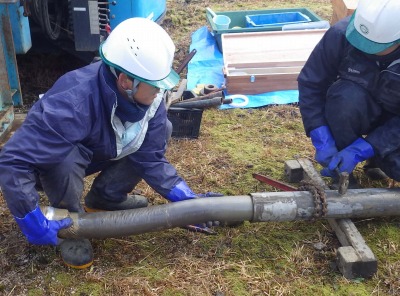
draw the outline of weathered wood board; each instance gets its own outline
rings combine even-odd
[[[278,90],[297,89],[297,77],[312,51],[325,33],[327,29],[316,29],[314,30],[272,31],[222,34],[222,39],[224,66],[224,72],[227,90],[231,94],[255,94]]]
[[[377,271],[377,260],[371,249],[370,249],[352,221],[349,219],[328,219],[328,222],[334,231],[342,246],[337,249],[337,266],[341,273],[348,279],[361,278],[371,278]],[[296,160],[290,160],[285,162],[285,175],[289,178],[289,182],[298,182],[304,179],[308,179],[312,180],[327,190],[328,187],[323,180],[315,168],[310,160],[303,158],[299,158]]]
[[[356,8],[358,4],[358,0],[331,0],[332,4],[333,11],[331,23],[332,25],[343,18],[352,14]]]

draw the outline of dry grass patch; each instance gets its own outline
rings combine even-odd
[[[279,223],[245,223],[234,228],[219,228],[217,236],[207,236],[180,229],[174,229],[128,237],[92,240],[95,254],[95,263],[90,269],[79,271],[66,268],[62,264],[57,248],[32,246],[27,243],[8,211],[0,192],[0,295],[162,295],[219,296],[262,295],[398,295],[400,291],[399,219],[367,219],[355,221],[357,227],[378,259],[378,273],[371,279],[345,280],[335,267],[335,251],[339,244],[334,234],[325,221],[302,221]],[[314,152],[310,140],[305,137],[298,107],[293,105],[254,109],[232,110],[206,110],[203,114],[200,136],[197,140],[171,139],[166,156],[195,192],[215,191],[230,195],[246,195],[252,192],[273,191],[278,190],[254,179],[251,173],[260,173],[285,182],[284,161],[298,157],[313,159]],[[297,7],[308,7],[323,18],[329,20],[332,13],[331,0],[292,1],[264,0],[221,1],[213,0],[167,0],[168,12],[163,25],[173,37],[177,48],[176,67],[188,52],[191,33],[206,25],[205,7],[209,6],[216,11],[242,10]],[[20,59],[22,68],[26,66],[21,80],[24,94],[33,100],[50,85],[57,75],[54,71],[65,71],[65,64],[54,67],[46,63],[51,57],[35,57],[31,61],[26,57]],[[142,181],[138,187],[154,206],[167,202]],[[358,167],[356,173],[364,187],[386,187],[393,184],[385,182],[370,182]],[[89,189],[95,175],[85,179],[85,192]]]

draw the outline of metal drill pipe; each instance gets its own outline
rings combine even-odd
[[[327,207],[327,212],[323,219],[354,218],[382,217],[387,216],[400,216],[400,189],[349,189],[344,195],[340,195],[336,190],[325,190]],[[258,222],[308,220],[312,219],[314,214],[314,198],[309,191],[294,191],[292,192],[276,192],[256,193],[252,194],[254,205],[254,213],[253,222]]]
[[[87,213],[68,213],[67,211],[44,207],[43,211],[48,219],[58,219],[69,216],[73,221],[73,227],[59,231],[59,236],[65,238],[98,238],[119,237],[156,231],[209,221],[218,221],[235,222],[240,221],[263,222],[277,222],[303,220],[309,220],[314,218],[314,198],[309,191],[296,191],[294,192],[275,192],[253,193],[249,196],[232,196],[201,198],[131,210],[109,212]],[[321,219],[340,218],[361,218],[395,216],[400,216],[400,189],[349,189],[345,195],[340,196],[336,190],[326,190],[327,214]]]
[[[191,102],[198,101],[215,98],[216,97],[223,98],[221,99],[225,98],[225,95],[221,89],[220,91],[216,91],[205,95],[197,96],[193,98],[183,100],[180,102]]]
[[[186,100],[182,101],[179,102],[172,105],[171,106],[175,108],[207,108],[219,106],[222,104],[223,98],[221,97],[213,97],[215,98],[206,99],[195,101],[191,101],[187,102]]]
[[[252,220],[253,204],[250,196],[224,196],[226,197],[202,198],[189,200],[173,203],[152,206],[131,210],[107,212],[85,213],[68,213],[66,210],[59,215],[56,211],[52,215],[58,219],[69,216],[73,219],[73,226],[59,232],[59,236],[65,238],[72,238],[76,237],[87,238],[99,238],[118,237],[157,231],[194,224],[202,223],[208,221],[217,221],[232,222]]]

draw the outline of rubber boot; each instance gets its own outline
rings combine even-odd
[[[131,194],[127,194],[126,198],[121,201],[113,201],[107,200],[96,194],[92,191],[89,192],[84,199],[85,203],[84,208],[86,212],[110,211],[127,210],[139,208],[147,207],[148,203],[147,198],[141,195]]]
[[[369,179],[374,180],[382,180],[390,178],[379,168],[374,159],[375,158],[370,158],[372,159],[368,159],[363,167],[364,174],[365,173],[368,177]]]
[[[76,269],[84,269],[90,267],[93,263],[93,250],[90,241],[87,239],[65,239],[60,245],[61,256],[64,263],[69,267]]]

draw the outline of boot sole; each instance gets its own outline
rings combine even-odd
[[[106,210],[98,209],[87,207],[89,206],[84,205],[84,211],[88,213],[103,212],[108,211]]]
[[[75,269],[85,269],[89,267],[93,264],[94,257],[93,256],[93,250],[90,242],[86,239],[73,239],[69,240],[67,239],[62,242],[60,246],[61,258],[64,264],[68,267]]]
[[[63,263],[68,267],[75,269],[85,269],[91,266],[92,266],[93,262],[93,261],[90,262],[86,264],[77,266],[78,265],[73,265],[68,263],[63,260]]]
[[[390,178],[380,169],[378,168],[366,168],[368,169],[364,169],[364,172],[367,177],[372,180],[376,181],[388,179]]]

